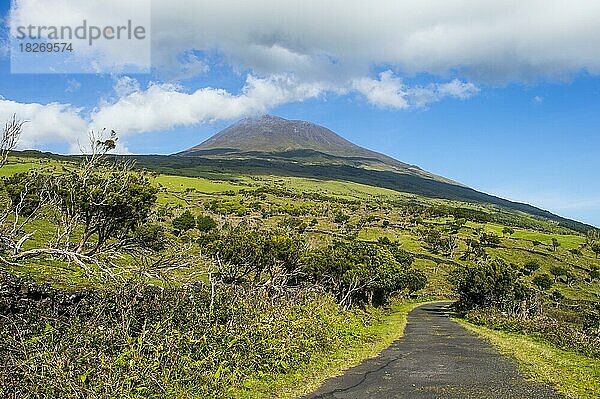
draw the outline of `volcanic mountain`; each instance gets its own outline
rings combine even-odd
[[[246,118],[224,129],[202,143],[178,154],[180,156],[193,156],[237,158],[242,157],[253,157],[294,160],[306,163],[322,163],[345,164],[383,170],[389,170],[451,183],[445,178],[431,174],[413,165],[406,164],[388,156],[356,145],[330,130],[326,128],[310,122],[299,120],[288,120],[277,116],[267,115],[259,118]]]
[[[391,158],[379,153],[365,149],[354,144],[328,129],[310,122],[298,120],[289,120],[279,117],[268,115],[257,119],[247,118],[221,131],[202,143],[179,155],[190,155],[195,152],[206,150],[233,150],[237,152],[266,152],[279,153],[300,150],[310,150],[340,157],[354,157],[373,158],[388,162],[398,162]]]
[[[400,192],[435,198],[489,205],[512,211],[523,212],[533,216],[554,221],[566,227],[586,232],[591,226],[567,219],[529,205],[510,201],[474,190],[461,184],[423,170],[416,166],[407,164],[380,153],[357,146],[327,128],[306,121],[290,120],[274,116],[264,116],[259,118],[244,119],[219,132],[201,144],[167,158],[153,157],[141,158],[137,161],[155,168],[158,164],[171,173],[186,173],[192,176],[197,170],[262,175],[298,176],[328,180],[349,181],[391,189]]]

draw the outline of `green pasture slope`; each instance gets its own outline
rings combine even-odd
[[[589,272],[600,263],[593,252],[585,245],[585,235],[555,221],[492,205],[434,198],[371,185],[364,181],[338,180],[327,177],[293,176],[258,168],[229,168],[222,173],[212,168],[194,168],[181,170],[175,165],[162,165],[149,179],[159,188],[158,201],[161,217],[158,221],[172,235],[171,219],[189,209],[194,216],[210,216],[221,225],[247,223],[253,226],[274,227],[297,231],[306,237],[311,245],[322,245],[337,240],[356,239],[373,243],[385,237],[400,244],[402,248],[413,255],[415,266],[428,276],[428,287],[417,293],[418,301],[434,296],[447,298],[454,296],[448,276],[456,266],[472,264],[466,255],[469,240],[477,239],[481,232],[493,234],[498,237],[498,243],[483,249],[489,256],[503,259],[519,268],[534,261],[540,267],[524,278],[530,283],[538,275],[550,273],[558,267],[568,270],[570,277],[558,276],[544,295],[557,291],[574,304],[583,303],[600,303],[600,281],[589,279]],[[373,356],[377,351],[361,351],[362,339],[377,341],[376,348],[396,337],[385,326],[385,321],[401,327],[403,317],[388,313],[377,315],[379,321],[360,332],[362,338],[348,341],[346,357],[330,352],[326,358],[307,365],[295,374],[248,378],[240,397],[276,397],[275,389],[288,398],[300,392],[293,388],[300,380],[312,386],[336,370],[350,366],[366,356]],[[66,289],[103,286],[102,273],[86,271],[71,263],[47,259],[33,259],[18,265],[0,264],[0,268],[11,273]],[[0,178],[37,169],[51,171],[77,159],[65,157],[19,154],[0,170]],[[199,261],[176,270],[165,270],[165,274],[178,285],[198,281],[208,283],[208,262]],[[53,220],[37,220],[27,229],[35,235],[29,245],[48,240]],[[427,237],[436,232],[445,236],[452,233],[459,240],[451,254],[443,248],[436,248],[429,243]],[[111,273],[125,276],[135,273],[135,267],[126,256],[113,263]],[[194,243],[198,233],[192,230],[181,238],[186,250],[202,259],[202,249]],[[495,334],[493,338],[499,346],[514,347],[515,335]],[[534,374],[544,356],[531,354],[525,359]],[[560,364],[561,351],[554,351],[547,356],[554,356],[551,364]],[[405,315],[410,306],[400,305],[399,315]],[[544,350],[544,345],[527,347],[529,351]],[[566,377],[556,384],[575,384]],[[511,234],[502,233],[507,226],[515,231]],[[556,249],[551,245],[554,238],[561,244]],[[161,278],[155,278],[154,284],[161,285]],[[481,215],[491,220],[482,222]],[[544,369],[545,376],[552,372]]]
[[[461,263],[460,254],[465,244],[460,242],[454,258],[450,259],[444,254],[432,253],[415,228],[415,224],[428,225],[441,230],[447,229],[455,221],[454,217],[434,217],[409,221],[404,208],[414,206],[440,206],[456,207],[494,214],[498,207],[428,198],[416,195],[349,181],[342,181],[292,176],[244,174],[234,174],[229,171],[221,177],[213,171],[207,172],[196,171],[197,177],[160,174],[150,180],[160,188],[159,204],[177,209],[189,209],[195,214],[212,213],[207,208],[211,202],[241,203],[245,210],[243,215],[229,214],[211,214],[217,218],[226,219],[261,219],[268,225],[277,225],[287,217],[296,217],[308,223],[316,219],[317,224],[308,228],[306,233],[325,240],[353,232],[360,240],[375,241],[382,237],[399,241],[405,249],[419,256],[421,263],[435,263],[436,267],[423,267],[428,272],[445,272],[451,268],[452,262]],[[496,222],[485,223],[469,221],[457,231],[459,238],[470,239],[478,228],[500,237],[500,245],[487,251],[518,265],[535,259],[541,266],[539,272],[546,272],[550,267],[565,263],[573,268],[581,277],[576,283],[567,285],[558,280],[556,287],[575,300],[581,296],[589,300],[598,292],[597,284],[587,284],[584,280],[586,270],[598,264],[593,253],[587,248],[582,249],[582,256],[575,256],[568,251],[579,248],[585,243],[585,236],[581,233],[558,227],[556,222],[539,219],[514,211],[510,215],[509,221],[519,217],[531,224],[541,226],[538,230],[512,226],[515,233],[505,236],[502,232],[505,225]],[[2,177],[35,169],[51,170],[61,166],[68,158],[44,158],[37,155],[33,158],[22,156],[13,159],[0,171]],[[349,216],[348,222],[342,225],[331,221],[329,216],[339,210]],[[262,197],[248,197],[247,193],[259,189],[267,189]],[[553,237],[559,241],[560,246],[556,251],[550,250]],[[39,228],[35,234],[44,236],[44,228]],[[275,209],[274,214],[264,215],[267,209]],[[343,202],[336,203],[336,198]]]

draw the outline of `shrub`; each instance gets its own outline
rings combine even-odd
[[[547,273],[541,273],[543,274],[536,275],[532,280],[533,283],[540,288],[540,289],[545,290],[549,289],[553,284],[553,278]]]
[[[105,248],[114,239],[120,240],[126,237],[149,218],[151,210],[155,203],[157,190],[143,174],[108,168],[100,168],[91,172],[82,168],[73,167],[56,174],[43,175],[33,172],[18,174],[4,180],[5,187],[15,212],[24,215],[30,215],[41,206],[45,205],[52,208],[58,214],[62,224],[67,225],[69,231],[80,230],[79,243],[71,243],[79,254],[87,249],[86,255],[93,255]],[[97,240],[89,246],[91,237]]]
[[[551,295],[550,298],[554,301],[558,303],[564,299],[564,295],[558,290],[554,290]]]
[[[338,241],[327,247],[315,250],[310,253],[305,263],[305,269],[311,280],[334,294],[340,304],[346,307],[356,304],[368,304],[379,305],[385,303],[390,295],[395,292],[404,292],[409,294],[425,287],[427,279],[423,273],[411,268],[412,258],[393,253],[384,246],[355,241],[347,242]]]
[[[340,211],[336,213],[334,217],[334,222],[339,224],[343,224],[349,221],[350,220],[350,216],[347,215]]]
[[[538,261],[536,260],[531,260],[527,262],[526,262],[524,266],[525,271],[526,270],[531,274],[536,271],[540,268],[540,265]]]
[[[503,314],[496,309],[490,308],[488,309],[480,309],[467,312],[465,316],[466,320],[475,324],[482,325],[494,329],[535,335],[563,349],[573,350],[590,357],[600,357],[600,336],[588,333],[585,329],[577,328],[576,327],[544,315],[528,318],[517,317]],[[597,327],[599,319],[592,315],[588,320],[591,321],[590,325]]]
[[[591,245],[591,249],[594,253],[597,259],[600,254],[600,242],[595,242]]]
[[[501,243],[500,238],[496,235],[492,233],[485,233],[485,232],[481,234],[480,239],[482,245],[485,246],[491,247],[495,247]]]
[[[212,230],[216,228],[217,224],[215,220],[209,216],[199,216],[197,219],[196,223],[196,227],[199,231],[203,232],[207,232]]]
[[[249,210],[240,201],[234,200],[228,201],[214,200],[209,203],[208,208],[211,212],[218,214],[234,214],[238,216],[243,216],[249,213]]]
[[[558,277],[566,275],[568,273],[567,269],[561,266],[552,266],[549,271],[553,275],[554,279],[554,281],[555,283],[558,279]]]
[[[503,235],[513,235],[515,232],[515,230],[509,227],[504,227],[502,230]]]
[[[167,246],[169,239],[164,227],[157,224],[147,223],[138,227],[137,227],[133,234],[133,238],[136,244],[142,247],[156,251],[164,250]]]
[[[301,257],[303,256],[305,244],[302,237],[275,230],[254,230],[239,226],[239,227],[221,232],[212,237],[205,237],[205,247],[209,254],[213,256],[220,266],[220,274],[226,283],[238,283],[252,281],[257,284],[266,276],[272,277],[277,270],[281,269],[289,273],[296,271],[300,268]]]
[[[490,307],[497,307],[504,310],[509,310],[513,309],[515,305],[526,297],[528,292],[527,286],[521,281],[515,268],[500,259],[494,259],[480,264],[457,267],[452,273],[450,278],[455,290],[459,296],[459,301],[458,306],[463,309],[470,309]]]
[[[196,227],[196,220],[193,214],[189,210],[185,210],[181,215],[177,217],[172,220],[172,225],[177,235],[181,235],[180,234]]]
[[[201,284],[179,287],[162,288],[148,285],[141,281],[132,281],[91,291],[66,292],[26,282],[5,274],[0,275],[0,397],[46,397],[50,398],[93,397],[136,398],[147,397],[174,398],[191,397],[214,398],[231,397],[233,389],[239,390],[247,379],[268,379],[279,374],[294,372],[316,356],[337,351],[351,344],[367,343],[372,337],[369,327],[378,322],[381,313],[374,310],[343,311],[328,295],[299,291],[275,301],[260,291],[247,291],[242,287],[217,286],[213,297],[210,289]]]

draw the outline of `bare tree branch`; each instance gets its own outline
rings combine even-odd
[[[0,168],[4,166],[8,161],[9,153],[15,149],[17,145],[22,132],[23,125],[29,121],[22,121],[17,118],[16,114],[12,114],[14,115],[6,123],[2,133],[2,137],[0,139]]]

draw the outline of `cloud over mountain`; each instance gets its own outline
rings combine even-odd
[[[98,103],[95,109],[79,110],[67,104],[28,104],[5,100],[0,103],[0,116],[18,112],[30,121],[23,143],[31,146],[40,140],[60,140],[72,144],[88,129],[110,126],[126,135],[193,125],[209,121],[226,120],[264,113],[277,106],[330,94],[341,95],[357,93],[373,106],[388,109],[422,108],[444,99],[464,100],[477,94],[484,85],[563,78],[581,71],[596,74],[600,72],[600,41],[592,39],[600,36],[600,2],[581,0],[508,0],[489,2],[473,0],[411,0],[399,2],[376,0],[367,3],[356,0],[289,0],[233,1],[138,0],[134,3],[110,0],[100,3],[75,0],[58,0],[51,14],[35,0],[19,0],[10,17],[14,20],[44,21],[51,17],[54,25],[80,23],[85,16],[110,23],[115,12],[130,7],[151,7],[152,56],[155,75],[161,81],[142,87],[134,78],[122,77],[115,86],[116,98]],[[245,84],[237,91],[213,87],[193,87],[180,82],[210,72],[214,66],[204,54],[218,54],[218,62],[245,77]],[[136,54],[126,52],[115,41],[100,62],[136,62]],[[414,76],[426,76],[428,81],[415,83]],[[60,122],[59,127],[50,129],[49,121]],[[148,61],[140,54],[140,64]]]
[[[463,79],[498,83],[549,77],[560,77],[583,70],[600,73],[600,42],[591,39],[600,36],[600,2],[585,0],[505,0],[490,2],[474,0],[409,0],[400,2],[374,0],[367,3],[359,0],[264,0],[249,2],[235,1],[136,0],[135,6],[143,8],[151,3],[151,21],[153,61],[156,68],[190,68],[190,60],[180,56],[191,50],[215,51],[223,55],[226,62],[241,70],[248,68],[260,76],[292,72],[301,79],[307,78],[341,82],[367,75],[372,65],[388,65],[401,74],[426,73],[437,75],[459,74]],[[58,0],[51,17],[54,24],[79,22],[87,15],[99,21],[110,21],[115,12],[130,6],[119,0],[105,0],[100,7],[76,0]],[[47,7],[39,7],[37,0],[20,0],[11,18],[39,21],[47,19]],[[108,54],[117,58],[126,56],[129,62],[136,54],[122,54],[116,42]],[[204,69],[200,60],[193,60],[200,67],[190,69],[200,74]]]

